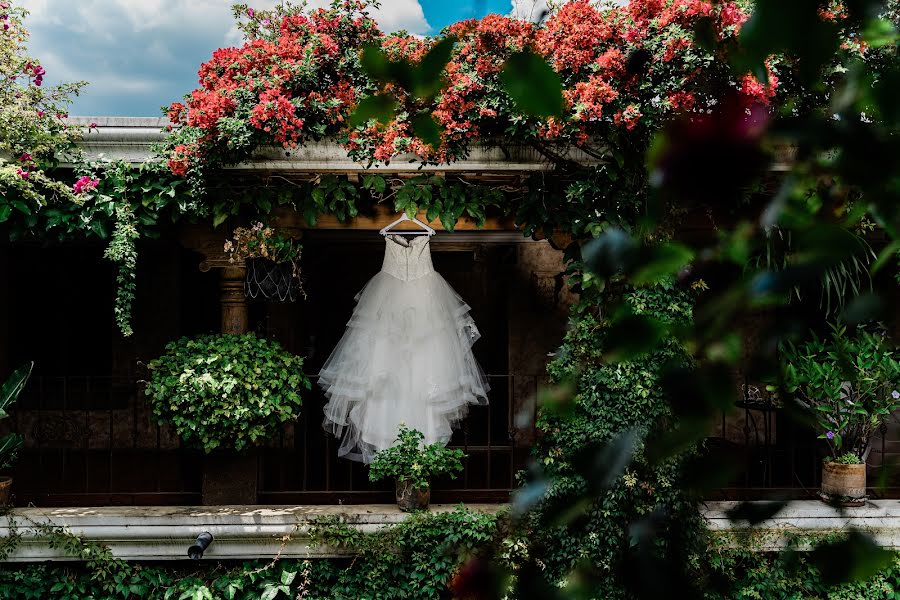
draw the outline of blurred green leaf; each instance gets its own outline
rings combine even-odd
[[[442,73],[450,59],[456,39],[453,35],[442,39],[431,47],[419,63],[415,70],[414,85],[411,91],[416,97],[428,99],[437,94],[443,86],[443,81]]]
[[[877,545],[871,536],[858,530],[853,530],[848,533],[846,538],[839,541],[821,543],[808,553],[808,562],[819,570],[824,582],[829,585],[835,585],[847,582],[866,580],[891,563],[893,559],[893,553]]]
[[[397,106],[396,100],[391,96],[384,94],[375,94],[364,98],[357,106],[349,118],[349,125],[352,127],[357,127],[365,124],[374,119],[383,124],[388,124],[395,118]]]
[[[432,115],[427,112],[420,112],[410,119],[412,130],[415,135],[424,142],[436,149],[441,143],[441,131],[440,127]]]
[[[501,78],[504,88],[520,111],[531,116],[542,117],[561,116],[564,108],[561,80],[559,76],[542,57],[529,51],[522,51],[514,54],[508,59],[501,73]]]

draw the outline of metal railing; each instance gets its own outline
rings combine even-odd
[[[16,503],[43,505],[128,505],[195,504],[202,500],[203,454],[183,446],[169,427],[158,425],[137,381],[132,378],[73,376],[67,377],[33,377],[20,398],[11,418],[0,424],[25,436],[25,445],[14,470]],[[282,427],[277,437],[258,450],[258,494],[260,503],[353,503],[390,500],[389,486],[369,483],[365,466],[337,457],[337,442],[321,428],[323,397],[317,390],[306,397],[300,420]],[[515,429],[517,407],[532,411],[538,386],[546,379],[542,376],[490,375],[489,404],[473,407],[449,445],[466,451],[465,468],[456,480],[440,479],[434,482],[434,501],[503,501],[516,486],[515,477],[527,458],[532,431]]]

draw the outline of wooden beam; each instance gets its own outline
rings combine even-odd
[[[345,222],[341,222],[333,215],[319,215],[316,227],[309,227],[301,215],[293,210],[276,210],[274,216],[275,227],[287,229],[344,230],[354,230],[377,231],[397,219],[398,215],[392,208],[384,204],[377,204],[369,211]],[[512,218],[503,218],[489,217],[483,227],[478,227],[475,221],[463,215],[456,224],[454,231],[517,231],[518,228]],[[441,231],[445,229],[439,219],[435,219],[428,224],[435,229]],[[409,223],[403,223],[397,226],[398,230],[414,230],[418,227]],[[417,217],[425,223],[426,219],[424,212],[420,212]]]

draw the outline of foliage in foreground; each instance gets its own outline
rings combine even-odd
[[[546,575],[551,582],[562,582],[573,568],[586,561],[598,574],[601,582],[591,597],[604,598],[626,597],[627,566],[638,541],[632,522],[643,523],[648,530],[657,530],[660,541],[654,552],[679,555],[685,569],[698,557],[703,526],[694,505],[681,490],[681,473],[685,455],[658,462],[644,454],[642,438],[656,436],[668,426],[673,410],[660,382],[667,369],[689,369],[692,361],[676,339],[669,339],[652,352],[638,354],[614,364],[604,361],[611,342],[623,333],[612,328],[610,322],[593,311],[577,316],[556,359],[549,366],[550,375],[559,384],[571,386],[574,397],[561,403],[546,403],[541,407],[537,425],[544,433],[534,454],[550,481],[545,498],[531,519],[533,553],[546,565]],[[692,311],[692,292],[666,284],[624,292],[623,299],[630,312],[673,324],[690,322]],[[620,441],[623,432],[635,432],[635,459],[631,464],[621,463],[606,478],[594,470],[621,459],[612,454],[594,468],[586,461],[597,448]],[[572,510],[573,503],[578,516],[562,525],[557,524],[558,516]],[[587,506],[576,505],[583,494],[597,495]]]
[[[183,338],[168,344],[164,355],[150,362],[148,366],[151,376],[145,392],[161,422],[170,423],[186,443],[203,448],[207,453],[217,449],[241,451],[270,437],[280,424],[297,419],[302,402],[301,389],[310,389],[311,383],[303,372],[303,358],[286,352],[276,341],[258,338],[254,334],[238,335],[203,335],[193,339]]]

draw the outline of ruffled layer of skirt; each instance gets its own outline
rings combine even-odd
[[[323,426],[341,440],[338,455],[368,463],[376,452],[394,445],[400,423],[425,434],[425,444],[449,442],[453,427],[466,415],[469,405],[487,403],[488,383],[470,348],[480,335],[469,314],[470,308],[439,274],[433,273],[412,281],[403,281],[380,271],[366,285],[357,297],[357,304],[344,335],[319,373],[319,383],[328,398]]]

